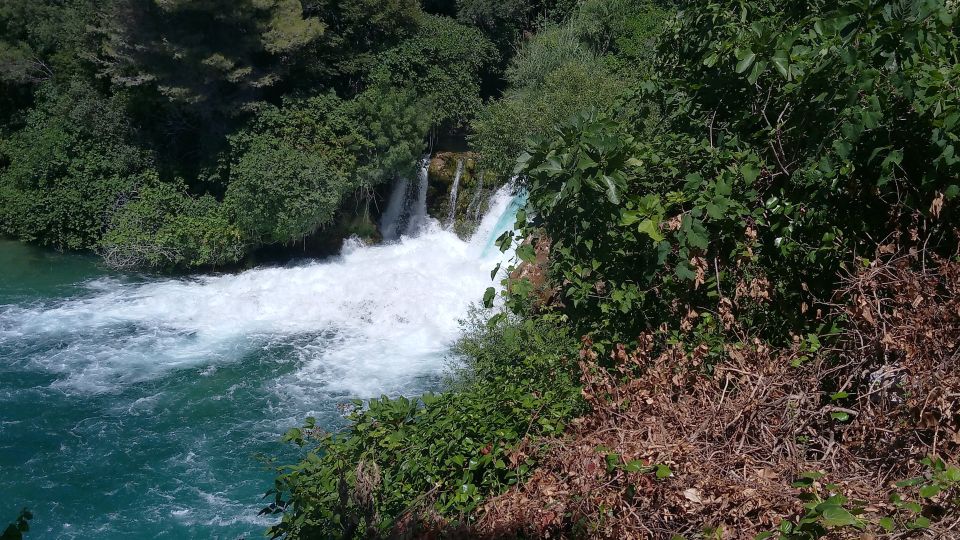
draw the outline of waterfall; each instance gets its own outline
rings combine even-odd
[[[411,218],[407,228],[403,234],[412,235],[418,234],[427,224],[427,195],[428,187],[429,167],[431,159],[429,154],[422,158],[418,172],[418,180],[416,205],[411,212]]]
[[[87,283],[88,293],[51,305],[0,306],[0,354],[24,339],[27,362],[63,375],[53,386],[101,391],[136,381],[151,379],[169,370],[216,361],[280,339],[292,344],[308,362],[297,379],[339,388],[353,395],[371,396],[385,390],[395,391],[413,375],[440,368],[444,349],[458,333],[458,321],[491,283],[489,273],[502,256],[488,246],[511,225],[520,200],[503,187],[491,201],[491,208],[468,243],[432,222],[416,235],[404,235],[398,243],[370,246],[348,239],[339,257],[290,267],[260,268],[232,274],[132,282],[106,277]],[[45,352],[28,347],[44,336],[51,336],[56,346]]]
[[[451,189],[448,214],[446,224],[447,227],[453,227],[456,216],[456,208],[459,183],[460,183],[464,168],[464,161],[462,158],[458,160],[456,171]]]
[[[405,203],[409,186],[409,180],[405,178],[399,178],[396,182],[391,194],[388,204],[381,218],[381,232],[384,238],[388,240],[395,240],[399,235],[401,214],[404,210],[406,205]]]
[[[258,268],[238,273],[175,278],[111,275],[80,279],[59,296],[0,303],[0,493],[16,493],[20,501],[48,517],[40,536],[74,538],[151,537],[168,530],[175,537],[251,537],[269,522],[256,517],[260,498],[271,477],[251,455],[276,452],[280,433],[311,415],[324,430],[333,431],[344,424],[337,405],[353,397],[418,394],[436,388],[448,361],[449,348],[461,333],[459,323],[492,283],[490,270],[511,256],[489,246],[514,220],[515,199],[506,188],[493,195],[489,210],[468,242],[430,220],[413,235],[404,234],[396,242],[370,246],[348,239],[338,257],[284,266]],[[417,192],[399,185],[391,198],[422,200],[422,180]]]
[[[484,179],[484,172],[479,172],[477,188],[472,199],[467,208],[467,216],[469,217],[472,211],[474,214],[473,221],[479,221],[480,217],[481,197],[483,189]]]
[[[429,170],[430,156],[426,155],[420,161],[418,167],[418,180],[415,185],[405,178],[398,179],[391,194],[389,202],[381,220],[381,233],[384,239],[390,241],[396,240],[403,235],[412,236],[425,227],[428,221],[426,203]]]

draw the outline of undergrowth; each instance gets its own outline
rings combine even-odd
[[[384,397],[366,402],[356,401],[348,417],[351,426],[342,433],[323,433],[310,418],[302,429],[290,430],[285,439],[307,448],[306,458],[298,465],[281,470],[275,484],[274,501],[263,513],[284,513],[283,520],[270,531],[275,537],[308,538],[347,538],[421,534],[441,520],[444,528],[456,527],[460,518],[474,511],[489,496],[525,481],[536,462],[521,446],[531,437],[560,435],[567,421],[583,409],[575,374],[576,341],[551,318],[523,319],[507,316],[489,325],[478,311],[465,323],[465,334],[454,350],[459,361],[449,384],[452,391],[409,399]]]

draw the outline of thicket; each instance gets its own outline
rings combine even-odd
[[[506,71],[511,87],[476,117],[472,142],[491,169],[513,170],[530,199],[514,230],[500,238],[501,248],[515,247],[518,259],[501,291],[507,309],[488,321],[493,328],[511,321],[558,321],[582,345],[554,351],[586,403],[582,418],[566,418],[564,433],[541,433],[504,441],[505,455],[532,461],[515,485],[480,484],[482,500],[470,508],[450,508],[443,494],[469,466],[452,467],[432,484],[415,484],[399,499],[392,483],[416,457],[384,459],[374,451],[337,454],[337,448],[372,448],[356,426],[380,427],[378,407],[353,412],[351,428],[287,479],[284,523],[337,523],[321,536],[412,534],[489,537],[788,538],[854,537],[862,534],[943,537],[956,533],[960,394],[957,387],[955,284],[958,244],[955,198],[960,192],[960,57],[957,5],[935,0],[835,0],[680,2],[670,5],[611,0],[581,2],[564,21],[546,26],[523,46]],[[441,423],[457,416],[462,389],[454,388],[429,406],[404,405]],[[415,422],[405,436],[413,450],[438,436]],[[492,349],[495,367],[524,361],[522,352]],[[473,444],[463,439],[451,448],[432,448],[428,460],[439,460]],[[324,502],[306,487],[319,477],[327,480]],[[477,373],[474,383],[496,379],[499,367]],[[303,538],[302,530],[281,527],[274,532]],[[491,306],[498,291],[491,287],[484,299]]]
[[[337,433],[322,432],[310,418],[304,427],[291,430],[284,438],[307,449],[305,459],[298,465],[282,468],[270,493],[274,500],[262,513],[283,515],[282,520],[269,531],[276,538],[345,538],[401,536],[406,537],[429,534],[435,524],[443,522],[437,518],[456,519],[476,510],[488,494],[499,492],[526,479],[534,461],[515,451],[518,444],[532,436],[562,434],[567,420],[582,408],[572,363],[566,360],[576,353],[577,343],[560,322],[549,318],[502,318],[490,325],[479,311],[467,322],[466,333],[454,351],[455,360],[449,392],[415,397],[383,398],[353,402],[347,430]]]

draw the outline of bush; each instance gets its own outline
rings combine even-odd
[[[386,51],[380,55],[378,68],[371,74],[375,83],[386,87],[408,87],[428,103],[433,126],[463,126],[481,106],[481,76],[498,60],[498,53],[491,43],[477,29],[459,24],[448,18],[424,14],[420,22],[417,33],[396,47]]]
[[[323,434],[312,422],[287,434],[287,439],[311,449],[301,464],[282,469],[276,480],[275,503],[264,512],[286,511],[282,522],[272,529],[272,534],[289,538],[357,538],[401,531],[412,532],[460,518],[477,507],[487,495],[500,492],[526,478],[533,464],[524,453],[525,440],[536,434],[560,434],[567,419],[580,409],[580,400],[570,359],[577,345],[562,328],[546,320],[503,319],[489,327],[478,313],[472,318],[466,334],[455,350],[466,361],[451,383],[451,391],[438,395],[428,394],[415,399],[382,397],[370,401],[365,409],[357,402],[347,430],[338,434]]]
[[[945,8],[923,3],[895,7],[904,17],[850,2],[834,9],[754,3],[743,21],[739,2],[713,2],[688,12],[671,26],[660,50],[659,91],[646,99],[659,99],[671,114],[658,132],[634,139],[638,126],[587,116],[565,123],[553,137],[533,146],[522,167],[537,222],[553,241],[551,275],[564,285],[563,297],[581,332],[595,331],[613,339],[626,339],[665,320],[680,320],[684,306],[709,306],[720,313],[735,308],[742,316],[756,316],[754,329],[771,338],[805,327],[833,294],[839,272],[853,255],[871,256],[885,244],[887,235],[927,226],[931,246],[943,245],[947,252],[955,215],[945,203],[960,192],[954,181],[960,160],[954,157],[960,107],[957,94],[940,83],[943,73],[957,73],[957,37]],[[750,278],[759,286],[766,312],[758,312],[748,293]],[[891,57],[903,59],[895,71],[890,68]]]
[[[653,65],[653,42],[662,27],[665,11],[652,3],[636,0],[592,0],[582,4],[563,24],[550,24],[522,46],[506,71],[511,86],[502,98],[487,105],[472,123],[474,133],[471,142],[480,155],[483,166],[502,176],[510,175],[529,137],[548,136],[556,125],[584,111],[616,112],[626,121],[637,120],[647,115],[648,100],[637,100],[640,76],[649,72]],[[647,51],[646,55],[638,54],[637,47]]]
[[[224,201],[234,221],[246,237],[256,245],[292,242],[303,238],[331,221],[348,187],[348,179],[324,156],[296,148],[292,144],[267,136],[251,139],[248,149],[231,168],[231,181]]]
[[[137,136],[127,122],[123,97],[106,98],[84,83],[74,83],[64,88],[47,83],[39,93],[37,106],[28,114],[25,127],[0,140],[0,233],[60,249],[90,249],[96,246],[106,224],[126,194],[135,191],[152,169],[150,155],[130,143]]]
[[[517,157],[523,150],[529,137],[548,135],[554,126],[583,110],[604,110],[612,106],[622,89],[620,82],[614,77],[597,61],[585,63],[570,62],[549,73],[542,85],[511,91],[503,99],[491,103],[480,112],[472,124],[475,133],[471,138],[471,144],[480,155],[482,166],[502,177],[509,177],[513,172]]]
[[[154,182],[143,188],[115,214],[106,233],[100,243],[99,250],[108,266],[119,269],[146,268],[166,269],[200,267],[220,267],[237,263],[245,255],[247,247],[240,231],[229,219],[223,206],[210,196],[194,197],[186,193],[185,187],[167,183]]]
[[[365,187],[392,180],[398,175],[412,174],[418,160],[426,150],[425,141],[432,122],[429,102],[425,102],[415,91],[409,88],[398,89],[375,84],[346,105],[360,128],[365,142],[358,156],[361,165],[356,172],[357,180],[360,186]]]

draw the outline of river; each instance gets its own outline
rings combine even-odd
[[[437,388],[449,360],[449,348],[460,332],[459,322],[491,283],[489,272],[502,256],[491,241],[511,225],[517,203],[504,189],[496,195],[473,240],[463,241],[433,220],[417,234],[378,247],[347,240],[339,257],[221,275],[163,278],[107,272],[94,257],[50,252],[0,241],[0,528],[25,505],[35,513],[28,538],[259,538],[271,521],[257,516],[262,494],[272,486],[272,472],[258,454],[296,461],[298,452],[277,442],[282,433],[312,415],[329,430],[343,424],[337,406],[348,399],[400,394],[411,395]]]

